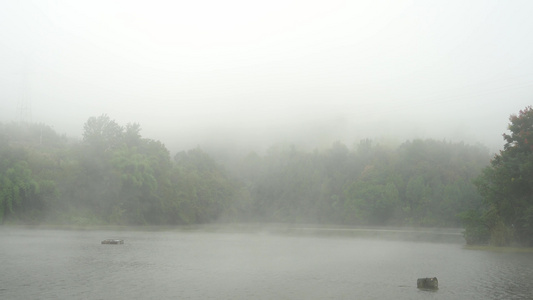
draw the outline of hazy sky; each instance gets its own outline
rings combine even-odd
[[[32,121],[48,124],[60,133],[80,138],[85,120],[105,113],[122,125],[131,122],[141,123],[143,137],[161,140],[173,151],[217,143],[227,146],[265,147],[280,142],[292,142],[320,148],[340,139],[349,145],[362,138],[402,142],[407,139],[430,138],[482,143],[494,149],[504,144],[501,135],[506,130],[509,115],[533,103],[533,1],[391,1],[201,1],[2,1],[0,7],[0,123],[20,120],[19,106],[22,100],[31,103]]]

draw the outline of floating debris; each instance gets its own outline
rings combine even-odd
[[[118,239],[106,239],[101,242],[101,244],[124,244],[124,240]]]
[[[422,289],[429,289],[433,290],[438,289],[438,281],[436,277],[431,277],[433,278],[419,278],[417,281],[417,288]]]

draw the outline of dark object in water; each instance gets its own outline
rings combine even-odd
[[[438,289],[438,281],[436,277],[432,277],[434,278],[419,278],[417,281],[417,288],[424,289]]]
[[[124,244],[124,240],[116,239],[106,239],[101,242],[101,244]]]

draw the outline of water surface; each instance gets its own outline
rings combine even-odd
[[[498,253],[463,249],[462,243],[444,243],[391,240],[364,237],[281,234],[249,232],[245,233],[194,231],[70,231],[66,230],[4,229],[0,229],[0,299],[531,299],[533,292],[533,253]],[[438,276],[440,287],[438,291],[424,291],[416,289],[416,278]],[[125,239],[125,245],[101,245],[100,241],[109,238]]]

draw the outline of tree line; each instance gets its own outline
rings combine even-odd
[[[218,164],[199,148],[179,153],[172,160],[169,152],[161,142],[142,137],[140,125],[135,123],[121,126],[106,115],[97,117],[90,117],[84,126],[83,139],[80,143],[58,135],[49,127],[43,124],[4,124],[0,126],[0,221],[5,222],[75,224],[79,225],[112,224],[126,225],[159,224],[186,224],[212,222],[216,220],[232,201],[235,192],[235,184]]]
[[[253,219],[264,221],[359,225],[381,225],[449,227],[461,226],[461,213],[479,207],[483,201],[471,182],[486,164],[489,152],[485,147],[431,140],[416,140],[406,142],[394,149],[376,144],[369,140],[364,140],[351,149],[338,141],[325,151],[304,152],[291,146],[271,148],[263,158],[253,153],[244,159],[242,165],[232,172],[248,193],[250,200],[248,212]]]
[[[532,109],[528,108],[511,118],[511,135],[504,135],[507,142],[503,151],[491,160],[488,149],[483,146],[432,140],[412,140],[395,147],[379,144],[367,139],[350,146],[337,142],[323,150],[305,151],[293,146],[273,146],[263,154],[251,153],[232,162],[216,161],[206,152],[199,148],[183,151],[172,156],[163,143],[142,136],[140,124],[132,123],[122,126],[106,115],[89,118],[83,127],[83,140],[75,141],[60,135],[45,124],[0,124],[0,219],[2,223],[107,224],[192,224],[212,222],[271,222],[355,225],[376,225],[450,227],[465,226],[468,243],[509,243],[518,241],[526,243],[533,232],[532,179]]]

